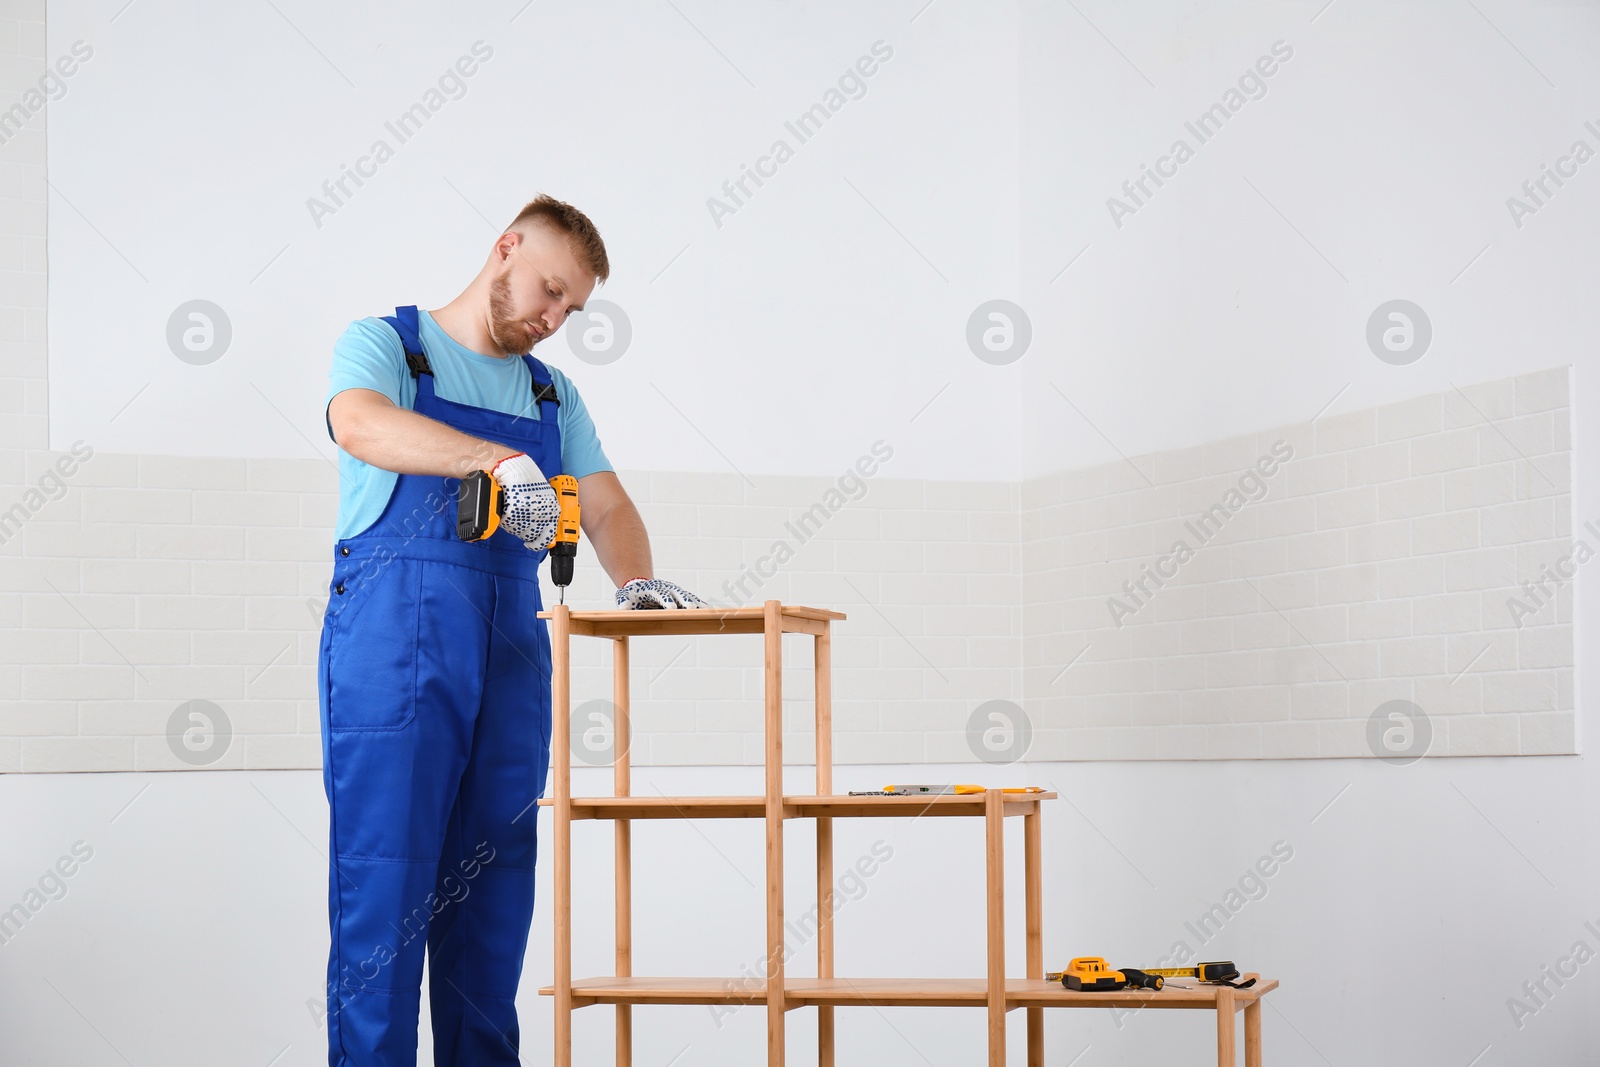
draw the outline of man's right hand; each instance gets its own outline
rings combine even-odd
[[[526,453],[517,452],[501,460],[490,469],[489,473],[504,492],[504,506],[500,524],[512,534],[522,539],[530,550],[539,551],[548,547],[555,538],[559,513],[559,508],[555,492],[539,467]]]

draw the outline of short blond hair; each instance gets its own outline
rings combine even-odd
[[[606,249],[598,230],[584,213],[571,205],[544,194],[540,194],[523,207],[507,229],[513,229],[530,220],[544,221],[569,238],[573,251],[581,266],[602,283],[609,277],[609,264]]]

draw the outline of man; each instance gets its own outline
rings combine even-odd
[[[556,503],[548,478],[564,472],[578,479],[583,532],[618,589],[617,605],[632,608],[704,607],[703,602],[675,584],[654,578],[647,530],[604,454],[581,397],[566,376],[526,353],[582,305],[610,272],[604,245],[591,221],[574,207],[541,194],[495,242],[480,273],[460,295],[434,313],[402,306],[393,317],[354,321],[335,345],[326,421],[340,452],[341,491],[329,601],[320,642],[319,681],[324,782],[330,806],[328,1021],[330,1067],[414,1066],[425,947],[436,1064],[469,1067],[518,1063],[519,1031],[514,1003],[534,904],[535,827],[550,756],[550,649],[536,572],[555,533]],[[505,517],[488,539],[463,542],[456,533],[456,491],[463,476],[487,469],[506,492]]]

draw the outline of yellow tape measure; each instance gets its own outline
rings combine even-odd
[[[1164,977],[1193,977],[1203,982],[1218,983],[1229,983],[1241,974],[1230,960],[1220,962],[1202,963],[1193,967],[1183,968],[1145,969],[1144,973]]]

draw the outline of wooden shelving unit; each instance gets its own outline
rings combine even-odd
[[[1044,1067],[1043,1012],[1046,1007],[1100,1007],[1121,1004],[1216,1011],[1219,1064],[1233,1067],[1234,1011],[1244,1008],[1247,1067],[1260,1065],[1259,997],[1278,983],[1262,982],[1247,990],[1205,986],[1192,990],[1073,993],[1043,979],[1040,809],[1055,793],[1015,794],[992,789],[982,794],[928,797],[852,797],[831,792],[831,626],[843,613],[768,600],[762,607],[681,611],[574,611],[562,605],[540,614],[551,621],[553,794],[539,803],[553,808],[554,981],[539,992],[553,996],[556,1067],[572,1067],[571,1011],[594,1004],[614,1005],[617,1067],[632,1067],[632,1005],[766,1004],[769,1067],[785,1063],[784,1019],[786,1011],[813,1006],[818,1012],[818,1065],[834,1067],[834,1008],[849,1005],[974,1007],[987,1009],[989,1067],[1005,1067],[1005,1014],[1015,1008],[1026,1010],[1028,1067]],[[982,817],[985,823],[987,969],[983,978],[850,978],[833,974],[833,818]],[[765,793],[751,796],[632,797],[629,738],[629,642],[634,636],[764,634]],[[631,828],[637,819],[761,818],[765,820],[767,976],[762,984],[732,977],[641,977],[632,975]],[[613,641],[614,796],[572,797],[569,738],[571,703],[570,645],[574,634]],[[571,825],[574,820],[611,820],[615,832],[615,974],[575,979],[572,974]],[[783,824],[786,819],[816,820],[817,976],[789,978],[784,974]],[[815,794],[784,794],[782,779],[782,634],[805,633],[814,637]],[[1004,939],[1003,819],[1020,815],[1024,823],[1025,978],[1006,978]]]

